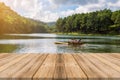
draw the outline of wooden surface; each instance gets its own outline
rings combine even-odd
[[[84,54],[86,53],[78,54],[11,54],[3,53],[5,54],[0,54],[0,80],[21,80],[120,80],[120,55],[119,53],[109,54],[98,54],[100,53],[95,54],[89,53],[91,54]]]

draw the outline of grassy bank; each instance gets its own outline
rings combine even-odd
[[[70,33],[62,33],[60,32],[55,34],[63,35],[67,35],[80,36],[119,36],[120,38],[120,35],[110,34],[86,34],[74,32]]]

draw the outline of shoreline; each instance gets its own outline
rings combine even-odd
[[[108,34],[85,34],[74,32],[72,33],[55,33],[53,34],[63,35],[67,35],[80,36],[116,36],[120,37],[120,35]]]

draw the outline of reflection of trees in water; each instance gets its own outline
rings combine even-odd
[[[98,53],[119,53],[120,52],[120,48],[117,48],[116,45],[107,44],[105,45],[106,44],[101,44],[100,47],[94,46],[92,49],[90,45],[89,48],[84,50],[85,52],[85,50],[89,52]],[[96,48],[95,49],[95,47],[96,47]]]
[[[5,44],[0,44],[0,53],[11,53],[17,49],[19,47],[17,45]]]
[[[97,48],[99,49],[95,52],[99,51],[97,52],[103,52],[108,53],[109,51],[109,53],[113,52],[113,48],[112,50],[113,46],[111,45],[105,45],[101,48]]]
[[[69,48],[73,49],[75,52],[80,52],[81,50],[82,48],[83,50],[83,45],[69,45]]]
[[[40,37],[28,36],[24,36],[12,35],[0,35],[0,39],[39,39]]]
[[[117,53],[119,53],[120,52],[120,48],[117,48],[117,45],[105,45],[105,48],[102,49],[102,51],[112,53],[112,52]]]

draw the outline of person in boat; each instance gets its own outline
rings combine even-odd
[[[80,44],[81,40],[81,39],[79,39],[78,41]]]
[[[80,43],[81,41],[81,39],[70,39],[72,40],[67,42],[69,43],[73,43],[72,44],[76,43]]]

